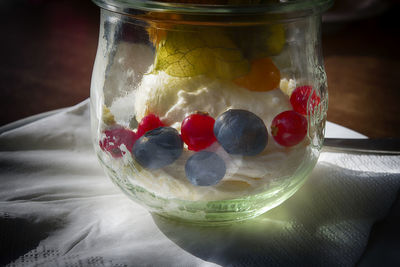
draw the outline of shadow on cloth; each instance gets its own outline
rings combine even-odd
[[[0,266],[3,266],[13,261],[28,252],[37,248],[40,242],[49,236],[53,232],[60,228],[60,221],[48,221],[34,222],[28,219],[14,218],[0,218],[0,229],[7,229],[7,231],[1,231],[0,244]]]
[[[399,186],[398,174],[366,172],[344,169],[325,163],[319,164],[303,187],[291,198],[281,205],[260,216],[248,221],[221,227],[203,227],[172,221],[153,214],[154,221],[159,228],[169,239],[188,252],[204,260],[225,266],[354,266],[361,256],[366,245],[372,224],[386,214],[393,200],[388,198],[388,194],[394,195]]]

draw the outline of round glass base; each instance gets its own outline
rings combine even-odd
[[[166,218],[181,222],[203,225],[222,225],[245,220],[250,219],[262,214],[279,205],[293,195],[303,184],[316,163],[316,160],[301,168],[301,172],[297,172],[295,176],[285,179],[287,182],[283,183],[279,186],[265,192],[241,198],[213,201],[190,201],[175,199],[168,199],[159,197],[143,188],[132,184],[125,179],[121,179],[113,169],[105,164],[99,156],[99,158],[107,174],[116,185],[127,195],[136,202],[142,205],[151,212]]]

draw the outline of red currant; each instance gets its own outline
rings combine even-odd
[[[145,134],[148,131],[161,127],[165,126],[161,121],[158,116],[157,116],[153,114],[149,114],[142,119],[138,126],[137,133],[138,138]]]
[[[275,141],[279,144],[283,146],[293,146],[299,143],[303,140],[307,133],[307,119],[303,116],[297,112],[291,110],[289,111],[285,111],[277,115],[273,120],[271,126],[271,133]]]
[[[137,134],[131,130],[127,129],[120,127],[122,128],[116,128],[109,130],[105,130],[103,139],[99,141],[100,148],[104,151],[110,152],[112,156],[117,158],[122,157],[123,153],[120,148],[123,143],[130,152],[131,152],[134,144],[138,138]]]
[[[313,112],[315,108],[320,102],[320,97],[316,95],[315,91],[313,91],[311,86],[307,85],[303,86],[301,86],[296,88],[291,95],[290,100],[290,102],[294,110],[295,111],[301,114],[306,115],[307,115],[307,102],[310,96],[311,92],[313,92],[310,101],[310,108]]]
[[[188,145],[188,149],[191,150],[198,151],[203,149],[209,146],[216,141],[216,138],[213,131],[215,120],[210,116],[206,113],[196,113],[188,116],[184,119],[181,125],[181,132],[182,140]]]

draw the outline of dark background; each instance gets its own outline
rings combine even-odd
[[[99,19],[99,8],[89,0],[1,0],[0,5],[0,28],[1,32],[0,53],[0,107],[0,125],[42,112],[73,105],[89,97],[90,79],[97,46]],[[328,120],[350,128],[371,137],[400,136],[400,93],[399,78],[400,74],[399,57],[400,29],[396,22],[400,9],[394,1],[354,1],[337,0],[334,6],[324,17],[323,34],[322,42],[330,96]],[[372,2],[371,7],[365,5]]]

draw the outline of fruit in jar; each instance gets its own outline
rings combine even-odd
[[[103,105],[102,116],[102,120],[104,124],[109,126],[112,125],[116,124],[115,118],[113,114],[112,114],[110,110],[107,106]]]
[[[157,46],[161,41],[165,40],[167,33],[167,31],[160,27],[169,27],[164,25],[166,24],[161,24],[150,23],[151,26],[146,29],[147,33],[148,33],[149,39],[154,46]]]
[[[169,29],[171,29],[173,24],[166,22],[162,22],[165,21],[178,21],[182,19],[182,17],[180,14],[156,12],[151,12],[147,13],[147,17],[149,17],[149,27],[146,28],[149,37],[149,41],[156,47],[163,41],[166,39],[167,33]]]
[[[251,62],[251,68],[249,73],[243,76],[234,79],[234,83],[249,90],[254,91],[263,92],[272,90],[279,87],[280,81],[280,72],[271,59],[266,57],[267,58],[262,58],[256,59]]]
[[[137,133],[138,137],[140,137],[147,132],[151,130],[155,129],[159,127],[165,126],[161,121],[158,116],[157,116],[153,114],[148,114],[150,115],[145,116],[140,122],[138,126]]]
[[[135,142],[138,138],[135,132],[131,130],[122,127],[118,127],[113,129],[105,130],[103,138],[99,141],[99,145],[102,150],[110,153],[113,157],[118,158],[123,156],[123,152],[121,150],[121,145],[125,145],[127,149],[131,152],[133,146]]]
[[[245,57],[251,60],[256,58],[260,58],[269,56],[278,55],[282,50],[286,42],[285,29],[283,24],[267,24],[269,25],[256,26],[258,27],[252,26],[248,27],[246,26],[242,27],[231,32],[232,39],[236,41],[235,42],[241,49]]]
[[[249,65],[248,60],[244,58],[241,51],[227,35],[222,30],[206,30],[199,28],[197,29],[192,27],[188,28],[180,27],[176,27],[175,31],[169,31],[164,41],[160,42],[156,49],[156,57],[154,67],[154,71],[164,71],[169,75],[175,77],[192,77],[198,75],[206,75],[210,77],[229,80],[246,74],[249,70]]]
[[[271,133],[275,141],[279,144],[283,146],[288,147],[296,145],[302,141],[305,137],[307,133],[307,120],[304,116],[297,112],[292,110],[288,110],[278,114],[273,120],[271,126]]]
[[[188,145],[188,149],[191,150],[198,151],[206,148],[216,141],[213,130],[215,120],[210,116],[206,113],[201,112],[197,112],[188,116],[182,121],[181,128],[181,132],[182,140]]]
[[[290,79],[284,78],[282,80],[281,78],[280,84],[279,86],[281,91],[286,95],[290,97],[293,91],[295,90],[296,86],[296,81],[294,79]]]
[[[199,186],[211,186],[219,183],[224,176],[226,172],[226,166],[224,160],[214,152],[206,151],[203,150],[192,155],[187,161],[185,165],[185,171],[187,179],[193,184]]]
[[[282,24],[276,24],[268,26],[268,30],[269,34],[267,40],[265,41],[267,53],[272,54],[270,55],[275,55],[279,54],[282,50],[285,44],[286,40],[285,34],[285,30]]]
[[[158,169],[173,163],[177,159],[179,158],[182,153],[183,149],[183,143],[179,134],[175,128],[169,127],[161,127],[154,129],[147,132],[135,142],[132,151],[136,161],[143,167],[149,169]]]
[[[309,109],[313,111],[314,111],[315,107],[319,105],[320,101],[320,97],[316,95],[316,91],[313,91],[312,86],[306,85],[304,86],[300,86],[295,89],[292,93],[290,97],[290,102],[293,108],[293,110],[301,114],[306,115],[307,115],[307,103],[309,99],[309,105]],[[311,99],[310,97],[311,94]]]
[[[253,156],[258,154],[263,151],[267,144],[268,138],[268,133],[265,125],[261,118],[249,111],[238,109],[231,109],[218,116],[214,125],[214,133],[219,143],[228,153],[233,154],[249,156]]]

